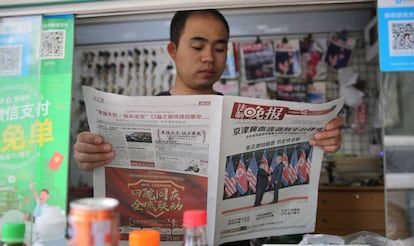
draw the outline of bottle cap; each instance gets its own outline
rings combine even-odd
[[[185,210],[183,214],[183,226],[191,227],[200,226],[205,226],[207,223],[207,214],[205,210]]]
[[[148,246],[160,246],[160,232],[156,230],[150,229],[144,229],[142,230],[135,230],[130,232],[129,235],[129,245],[132,246],[139,246],[143,245]]]
[[[1,240],[6,243],[21,242],[24,240],[25,232],[25,223],[21,222],[17,222],[15,223],[6,223],[2,225],[2,236]]]

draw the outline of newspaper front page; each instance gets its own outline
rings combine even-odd
[[[323,129],[327,122],[334,118],[343,106],[344,98],[322,104],[309,104],[283,101],[236,97],[225,97],[222,115],[222,126],[218,185],[215,228],[215,237],[220,243],[252,238],[313,232],[315,228],[318,185],[323,153],[321,147],[311,147],[308,142],[315,132]]]
[[[162,97],[131,97],[102,92],[89,87],[83,87],[87,116],[91,132],[102,135],[107,143],[111,143],[116,153],[115,159],[103,168],[94,169],[94,195],[113,197],[120,201],[120,231],[122,240],[127,240],[129,231],[144,228],[159,229],[164,245],[181,245],[183,237],[182,211],[192,209],[205,209],[208,213],[208,235],[209,245],[218,245],[225,242],[268,236],[312,232],[315,226],[317,193],[323,150],[309,146],[308,141],[315,132],[322,129],[327,122],[337,115],[343,103],[343,98],[326,104],[308,104],[230,96],[205,95]]]

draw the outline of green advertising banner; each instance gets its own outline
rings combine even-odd
[[[42,206],[59,206],[63,211],[67,211],[68,162],[72,69],[74,34],[74,19],[72,15],[40,17],[42,16],[5,18],[0,19],[0,165],[0,226],[6,222],[25,221],[31,225],[33,219],[41,214]]]

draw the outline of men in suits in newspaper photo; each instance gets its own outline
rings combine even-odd
[[[281,156],[277,156],[277,163],[278,163],[272,173],[271,178],[271,183],[273,187],[274,191],[274,199],[273,197],[272,203],[277,203],[279,198],[279,190],[281,186],[282,175],[284,167],[284,165],[281,159]]]
[[[268,174],[265,169],[265,163],[261,161],[259,165],[258,171],[257,174],[256,193],[254,206],[260,206],[263,198],[263,196],[267,186],[268,186]]]

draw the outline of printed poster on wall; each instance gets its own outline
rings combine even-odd
[[[249,43],[245,43],[240,45],[241,58],[242,62],[242,80],[245,82],[254,82],[259,81],[274,80],[274,54],[273,45],[271,41],[267,41],[265,42]]]
[[[236,60],[235,53],[235,47],[233,46],[238,46],[233,42],[229,42],[228,45],[227,54],[227,58],[225,68],[222,74],[221,79],[233,79],[237,78]]]
[[[325,57],[325,61],[330,68],[336,70],[347,67],[353,50],[356,44],[356,39],[352,38],[348,38],[345,33],[331,33],[328,40],[328,46],[327,51]]]
[[[0,28],[0,100],[0,130],[1,134],[0,149],[0,225],[7,222],[24,221],[30,225],[33,218],[42,215],[38,204],[46,204],[59,207],[66,211],[67,193],[68,159],[72,69],[73,39],[74,21],[72,15],[43,17],[39,16],[3,18]]]
[[[414,71],[414,2],[410,0],[378,0],[378,24],[379,46],[380,68],[382,72],[399,71]]]
[[[300,63],[301,59],[300,52],[299,39],[294,39],[288,40],[285,38],[281,40],[274,40],[275,66],[275,72],[277,77],[298,77],[301,73],[301,68]]]
[[[324,62],[324,55],[326,52],[328,43],[326,38],[308,39],[309,40],[307,44],[305,44],[306,37],[302,43],[301,41],[302,60],[301,58],[302,65],[301,63],[302,71],[301,78],[314,81],[319,80],[323,80],[327,78],[328,72],[328,67],[326,62]]]

